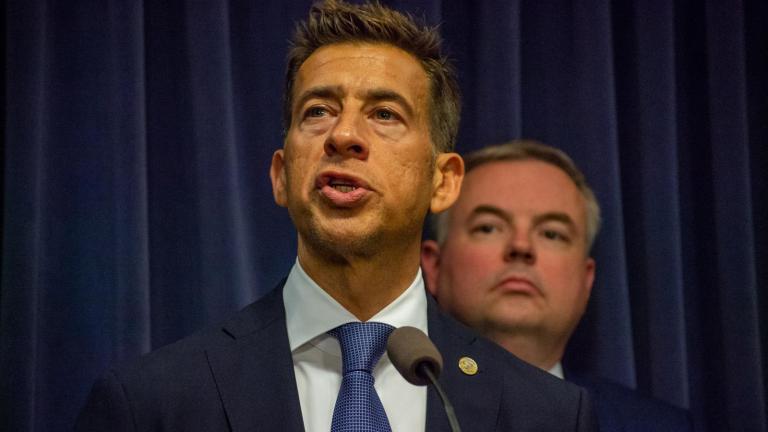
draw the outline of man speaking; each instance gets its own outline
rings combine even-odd
[[[422,223],[428,211],[440,212],[455,202],[463,175],[463,160],[452,151],[458,127],[459,109],[458,87],[449,62],[441,54],[438,32],[376,3],[356,6],[333,0],[313,7],[306,22],[299,23],[288,58],[284,111],[286,134],[283,148],[274,152],[270,172],[276,203],[287,208],[298,233],[298,258],[286,281],[218,327],[196,334],[108,372],[97,382],[78,422],[78,430],[388,431],[448,430],[448,421],[434,391],[407,383],[383,352],[389,333],[396,327],[413,326],[427,333],[442,353],[446,365],[439,381],[451,398],[460,424],[468,431],[592,431],[591,404],[582,389],[553,378],[482,339],[439,311],[423,287],[419,262]]]

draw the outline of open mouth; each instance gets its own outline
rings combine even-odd
[[[352,208],[363,204],[372,191],[365,181],[352,176],[335,172],[327,172],[318,176],[316,182],[316,186],[321,195],[330,203],[335,207],[342,208]]]
[[[355,190],[359,187],[348,180],[336,178],[331,178],[327,184],[334,189],[338,191],[343,193],[347,193]]]
[[[348,193],[361,188],[364,189],[369,189],[368,185],[363,181],[352,176],[334,172],[327,172],[318,176],[316,182],[316,186],[319,190],[325,187],[329,187],[341,193]]]

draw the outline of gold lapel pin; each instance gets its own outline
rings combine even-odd
[[[460,370],[465,374],[469,376],[475,375],[478,371],[478,366],[477,362],[473,359],[465,356],[459,359],[458,365]]]

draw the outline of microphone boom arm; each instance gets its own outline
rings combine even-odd
[[[430,367],[428,362],[420,362],[417,367],[417,372],[422,375],[426,376],[438,394],[444,407],[452,432],[461,432],[461,430],[453,407],[447,396],[440,385],[438,384],[437,380]]]

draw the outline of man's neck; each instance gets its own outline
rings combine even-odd
[[[329,259],[321,253],[317,253],[300,242],[298,250],[298,257],[303,269],[318,285],[352,314],[362,321],[366,321],[400,296],[412,283],[418,271],[419,265],[419,249],[418,244],[396,251],[383,250],[372,256],[361,257],[351,256],[336,257]]]
[[[524,334],[508,335],[510,334],[487,334],[486,336],[512,353],[523,360],[546,371],[548,371],[561,361],[564,351],[565,343],[557,341],[546,341],[542,338],[534,335]]]

